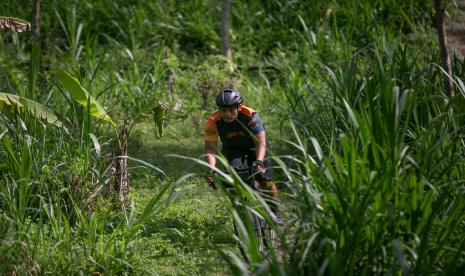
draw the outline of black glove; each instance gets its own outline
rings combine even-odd
[[[264,164],[262,160],[256,160],[252,163],[252,167],[255,173],[256,172],[260,172],[261,169],[265,168]],[[262,174],[261,172],[260,174]]]
[[[217,174],[217,172],[213,170],[209,170],[206,175],[206,180],[210,187],[215,190],[217,189],[215,182],[215,180],[214,178]]]

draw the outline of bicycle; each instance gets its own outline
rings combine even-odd
[[[228,191],[228,194],[235,205],[237,210],[243,215],[242,218],[243,221],[250,221],[252,224],[254,234],[257,239],[259,251],[264,254],[267,249],[275,247],[277,238],[275,230],[266,222],[264,218],[249,208],[244,209],[243,204],[240,203],[240,198],[235,193],[235,188],[227,183],[222,182],[223,187]],[[255,180],[256,173],[253,172],[251,167],[246,166],[233,169],[246,185],[255,191],[260,191],[260,185],[256,179]],[[245,249],[239,240],[239,249],[245,261],[249,262]],[[234,222],[234,232],[237,237],[240,238],[238,227]],[[270,217],[275,221],[275,215],[269,212]],[[243,202],[247,202],[247,198],[242,197]]]

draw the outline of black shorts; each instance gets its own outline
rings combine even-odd
[[[248,149],[239,149],[235,148],[223,147],[222,153],[226,158],[231,166],[234,168],[242,168],[246,166],[251,167],[253,162],[256,160],[256,152],[254,148]],[[268,158],[268,152],[266,152],[264,161],[264,165],[266,169],[265,173],[263,176],[263,180],[270,181],[272,180],[273,172],[272,164],[272,160]]]

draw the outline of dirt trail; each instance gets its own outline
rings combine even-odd
[[[452,17],[454,18],[448,18],[446,23],[447,27],[446,34],[447,32],[447,39],[449,47],[451,50],[450,54],[453,56],[454,51],[462,60],[465,56],[465,0],[456,1],[457,5],[456,12],[457,14]]]

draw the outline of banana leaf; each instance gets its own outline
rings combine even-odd
[[[167,106],[161,102],[157,102],[159,103],[151,110],[152,115],[153,113],[153,118],[155,127],[156,135],[158,138],[162,137],[163,133],[163,124],[165,116],[168,110]]]
[[[117,126],[109,116],[108,116],[106,111],[81,85],[79,81],[64,70],[58,70],[58,78],[63,87],[70,93],[71,97],[84,107],[87,107],[88,103],[90,104],[90,111],[91,115],[97,118],[101,119],[110,123],[113,127]]]
[[[38,119],[47,123],[67,130],[57,116],[53,110],[39,103],[34,101],[17,95],[5,93],[0,93],[0,110],[6,112],[17,114],[19,114],[23,112],[31,115]]]
[[[27,32],[31,30],[31,24],[27,21],[20,19],[12,17],[8,17],[0,16],[0,32],[5,32],[3,31],[9,30],[15,32]]]

